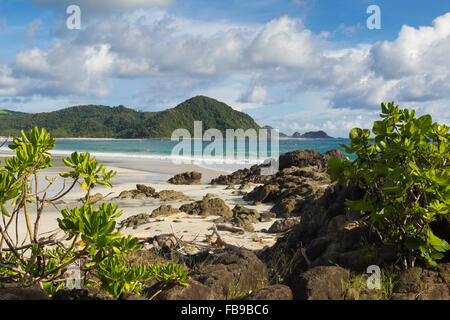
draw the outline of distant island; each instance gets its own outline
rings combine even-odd
[[[303,134],[298,133],[300,132],[296,132],[291,136],[294,138],[303,138],[322,139],[329,139],[334,137],[331,137],[326,133],[323,131],[310,131],[312,132],[307,132]]]

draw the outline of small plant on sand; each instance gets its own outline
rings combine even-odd
[[[128,253],[141,249],[137,239],[130,236],[124,238],[116,228],[116,220],[122,213],[115,204],[105,203],[95,206],[90,197],[91,192],[96,186],[101,185],[111,188],[111,180],[115,175],[115,171],[108,171],[88,153],[74,153],[63,161],[70,171],[60,174],[61,178],[71,178],[72,182],[67,189],[65,183],[55,196],[48,196],[47,192],[57,179],[47,179],[47,185],[41,189],[38,172],[52,166],[49,150],[55,147],[55,141],[45,129],[40,130],[35,127],[28,133],[22,132],[20,137],[14,138],[9,147],[16,155],[5,159],[5,166],[0,168],[0,279],[7,278],[23,286],[39,284],[51,295],[63,287],[67,270],[72,266],[76,266],[84,275],[85,284],[93,279],[94,283],[98,280],[100,287],[117,296],[124,291],[141,293],[142,283],[154,275],[146,267],[139,265],[130,267],[123,264]],[[78,183],[86,194],[81,206],[62,210],[58,220],[59,230],[46,237],[41,237],[39,225],[44,209],[45,204],[57,201],[69,193]],[[179,276],[179,270],[175,268],[161,272],[166,277],[173,275]],[[185,284],[186,277],[183,273],[177,284]],[[31,212],[31,205],[36,206],[35,212]],[[25,230],[25,236],[21,236],[20,230]],[[22,216],[24,224],[22,229],[20,222]]]
[[[443,124],[434,123],[428,114],[416,119],[414,110],[401,109],[393,103],[383,104],[381,116],[384,120],[374,122],[372,132],[368,129],[353,128],[350,132],[351,146],[342,145],[346,152],[357,155],[357,159],[352,162],[347,158],[343,161],[330,159],[328,172],[332,180],[344,184],[349,180],[356,182],[359,187],[365,191],[364,199],[346,202],[349,209],[361,211],[372,223],[382,241],[397,244],[400,249],[399,253],[403,260],[405,268],[413,266],[417,258],[423,259],[429,266],[436,266],[438,260],[442,259],[446,251],[450,250],[450,245],[433,233],[430,224],[449,215],[450,191],[450,170],[448,162],[450,158],[449,137],[449,127]]]

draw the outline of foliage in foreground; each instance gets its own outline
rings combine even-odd
[[[450,189],[450,171],[448,162],[450,158],[449,139],[449,127],[443,124],[434,123],[428,114],[416,119],[414,110],[401,109],[393,103],[383,104],[381,116],[384,120],[374,122],[372,130],[373,138],[369,129],[352,128],[349,135],[351,140],[350,146],[342,145],[346,152],[355,154],[359,157],[352,163],[348,158],[343,161],[336,159],[330,159],[328,172],[332,180],[344,184],[353,179],[366,193],[362,200],[346,202],[349,210],[357,210],[365,213],[366,218],[370,219],[382,241],[400,245],[401,250],[400,254],[406,267],[414,266],[417,257],[423,259],[431,266],[436,266],[438,260],[442,259],[446,251],[450,250],[450,244],[433,234],[430,224],[449,215]]]
[[[111,179],[117,173],[107,170],[87,153],[73,153],[71,157],[63,160],[69,171],[64,173],[60,173],[60,177],[72,179],[72,183],[67,189],[64,184],[61,190],[52,197],[47,197],[47,192],[56,179],[47,179],[48,184],[44,189],[40,189],[38,171],[52,166],[49,152],[55,145],[55,141],[45,129],[40,130],[35,127],[29,133],[22,132],[20,137],[15,138],[9,147],[14,150],[15,156],[5,159],[5,167],[0,167],[0,278],[7,278],[25,286],[40,284],[51,295],[64,287],[69,268],[76,266],[80,272],[84,274],[83,280],[85,285],[97,282],[100,287],[117,297],[124,291],[141,293],[142,283],[156,276],[161,282],[185,285],[189,279],[188,275],[177,266],[168,267],[152,266],[148,268],[142,265],[130,267],[126,255],[141,248],[137,239],[130,236],[124,238],[116,228],[116,220],[122,213],[115,204],[103,203],[97,206],[90,199],[91,192],[96,186],[101,185],[111,188]],[[59,230],[47,237],[39,237],[39,222],[44,210],[45,204],[61,199],[71,191],[78,183],[86,193],[82,206],[63,210],[58,220]],[[30,205],[36,205],[35,214],[30,212]],[[26,231],[25,239],[21,238],[19,230]],[[24,218],[24,227],[18,219],[21,214]],[[64,236],[57,238],[62,230]]]

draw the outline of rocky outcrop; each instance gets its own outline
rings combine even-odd
[[[342,282],[348,280],[350,275],[348,271],[340,267],[332,266],[320,266],[311,269],[302,274],[291,283],[290,287],[292,290],[294,299],[305,300],[339,300],[343,299],[344,292]]]
[[[357,199],[362,196],[360,190],[351,183],[344,187],[333,184],[324,191],[304,202],[298,216],[297,221],[293,221],[290,231],[277,240],[276,244],[261,253],[261,258],[266,261],[271,270],[276,270],[285,280],[284,284],[292,286],[302,273],[313,267],[338,265],[355,270],[361,270],[372,264],[383,264],[395,259],[396,250],[389,247],[362,247],[361,244],[372,240],[373,235],[366,225],[351,219],[355,216],[347,216],[344,203],[345,199]],[[289,220],[281,221],[276,224],[282,224]]]
[[[236,171],[229,175],[221,175],[218,177],[211,180],[211,184],[216,185],[229,185],[249,183],[255,183],[259,184],[267,182],[273,176],[269,175],[261,175],[261,168],[269,167],[269,164],[263,164],[259,165],[254,165],[250,168],[247,168]]]
[[[260,215],[258,211],[254,209],[247,208],[243,206],[238,204],[233,209],[233,218],[231,219],[231,223],[249,232],[253,232],[254,228],[253,224],[259,222],[260,218]]]
[[[317,167],[307,167],[303,168],[295,167],[290,167],[280,171],[265,184],[257,187],[244,196],[244,200],[255,203],[275,203],[271,210],[280,218],[287,218],[293,216],[299,215],[305,205],[309,202],[314,201],[322,196],[331,182],[329,177],[325,172],[317,171]]]
[[[132,190],[127,190],[120,193],[118,197],[117,197],[113,199],[119,200],[140,199],[154,198],[156,196],[156,192],[154,188],[149,186],[147,186],[140,184],[136,184],[136,189]]]
[[[153,210],[151,216],[153,218],[159,217],[162,216],[167,216],[180,212],[180,210],[172,207],[171,205],[162,205],[156,209]]]
[[[162,190],[156,194],[156,197],[162,201],[188,201],[192,200],[192,199],[181,192],[170,190]]]
[[[123,220],[119,223],[118,229],[120,230],[120,229],[132,227],[134,229],[141,225],[149,223],[151,220],[151,215],[146,213],[139,213],[141,214],[134,215]]]
[[[143,200],[152,199],[156,198],[162,201],[188,201],[192,199],[181,192],[179,192],[172,190],[164,190],[157,192],[153,187],[147,186],[141,184],[137,184],[136,189],[132,190],[126,190],[121,192],[118,197],[112,199],[115,200],[132,200],[130,199]]]
[[[244,300],[258,300],[262,301],[267,300],[291,300],[293,299],[292,290],[287,286],[279,284],[275,285],[273,285],[251,293],[251,294],[243,299]]]
[[[301,218],[299,217],[291,217],[293,218],[289,218],[276,221],[271,225],[267,232],[270,233],[281,233],[289,230],[301,222]]]
[[[40,286],[24,287],[20,287],[15,284],[9,283],[4,284],[0,282],[0,300],[49,300],[49,296]]]
[[[219,198],[215,198],[213,195],[207,194],[202,200],[183,205],[178,209],[181,211],[187,213],[191,215],[197,215],[206,217],[211,215],[216,216],[220,216],[227,220],[233,218],[233,212],[226,204],[223,200]]]
[[[190,172],[186,172],[178,174],[168,180],[169,183],[177,185],[187,185],[196,184],[200,183],[200,182],[202,175],[201,173],[194,171]]]
[[[328,160],[332,158],[338,158],[343,161],[344,157],[342,150],[337,149],[336,149],[323,153],[313,150],[297,150],[280,155],[279,160],[279,168],[283,169],[291,167],[301,167],[316,166],[318,170],[322,170],[327,167]]]
[[[155,298],[161,300],[221,300],[237,298],[248,295],[249,292],[258,290],[267,287],[268,283],[268,276],[267,269],[263,262],[259,260],[255,254],[248,250],[242,249],[240,250],[230,250],[216,259],[213,264],[206,265],[191,274],[191,279],[188,287],[173,287],[161,293]],[[159,290],[159,286],[157,285],[146,290],[146,294],[148,295]]]
[[[450,300],[450,263],[441,263],[439,266],[437,271],[427,270],[417,267],[406,270],[401,273],[394,287],[392,297],[393,300]]]
[[[53,300],[117,300],[113,296],[105,291],[99,289],[91,286],[85,288],[79,289],[74,289],[70,290],[66,289],[58,290],[51,299]]]

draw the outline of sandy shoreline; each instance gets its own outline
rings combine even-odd
[[[211,193],[222,199],[232,209],[237,203],[256,210],[261,213],[267,212],[271,209],[271,204],[251,205],[242,200],[242,195],[233,194],[233,190],[225,190],[226,186],[215,186],[209,185],[210,180],[225,172],[208,169],[193,165],[175,165],[169,161],[145,160],[137,160],[127,161],[123,159],[103,158],[97,157],[100,163],[104,164],[107,169],[117,171],[117,175],[113,179],[113,188],[110,190],[105,187],[98,187],[93,190],[92,194],[100,193],[108,196],[100,202],[115,202],[123,213],[118,222],[140,213],[150,213],[163,204],[169,204],[176,208],[193,201],[162,202],[158,199],[142,200],[112,200],[123,191],[135,189],[137,183],[148,185],[154,188],[158,192],[162,190],[173,190],[182,192],[194,200],[201,200],[206,194]],[[121,229],[121,233],[125,235],[130,234],[142,238],[151,237],[162,234],[174,234],[185,241],[193,241],[203,246],[208,235],[212,234],[213,221],[218,216],[211,216],[204,219],[196,217],[187,216],[170,221],[158,221],[152,218],[150,223],[134,228]],[[222,238],[229,244],[254,250],[259,250],[276,242],[277,235],[260,232],[264,229],[268,229],[274,221],[254,224],[255,232],[246,232],[242,235],[225,231],[219,231]],[[75,207],[81,204],[79,200],[84,194],[78,185],[70,194],[63,198],[64,202],[46,207],[40,221],[40,231],[42,235],[58,228],[57,219],[60,215],[59,210]],[[202,173],[202,180],[200,185],[173,185],[166,182],[169,178],[178,173],[195,170]],[[53,167],[42,171],[39,180],[44,181],[44,176],[53,177],[58,177],[58,173],[68,171],[62,163],[62,157],[52,156]],[[63,184],[63,179],[59,177],[58,182],[48,190],[49,196],[57,193]],[[21,228],[18,238],[23,239],[26,234],[24,226],[23,215],[20,215],[19,224]],[[31,218],[34,222],[35,212],[35,207],[31,206]],[[11,154],[0,154],[0,160],[4,163],[3,158]],[[46,187],[42,183],[39,188]]]

